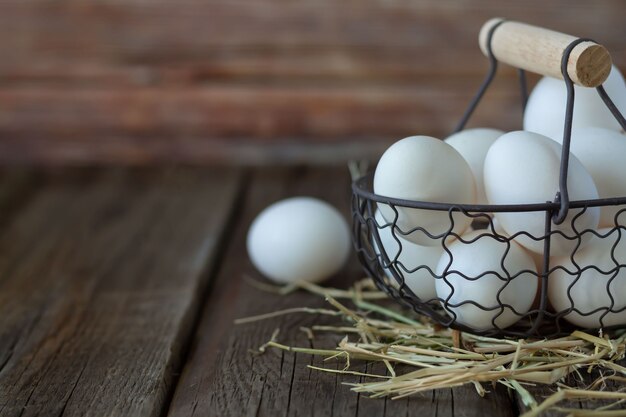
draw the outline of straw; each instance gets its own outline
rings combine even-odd
[[[315,325],[302,329],[312,341],[316,332],[334,333],[342,336],[342,340],[330,349],[315,349],[308,347],[291,346],[278,342],[279,334],[277,329],[269,341],[259,348],[261,352],[271,348],[325,357],[325,361],[334,360],[345,360],[345,367],[341,370],[309,365],[309,369],[321,372],[360,376],[366,378],[364,382],[347,384],[353,391],[375,397],[401,398],[426,391],[472,385],[480,396],[488,395],[482,384],[500,384],[516,392],[524,405],[530,409],[521,417],[536,417],[549,410],[561,412],[565,415],[594,417],[624,415],[624,410],[610,409],[626,401],[626,393],[606,391],[606,382],[626,387],[626,368],[616,362],[624,358],[626,350],[626,333],[594,335],[583,331],[575,331],[569,336],[551,340],[532,340],[484,337],[442,328],[425,318],[407,310],[399,310],[369,279],[361,280],[348,290],[325,288],[311,283],[298,283],[285,287],[277,287],[248,280],[257,288],[286,296],[298,288],[324,298],[333,309],[299,307],[238,319],[237,325],[289,315],[310,314],[335,318],[336,324]],[[575,389],[565,385],[565,378],[571,375],[582,379],[582,373],[597,369],[601,376],[584,389]],[[558,407],[561,401],[572,400],[612,400],[611,404],[585,410]],[[366,373],[351,369],[353,361],[380,362],[385,365],[383,373]],[[555,392],[540,403],[527,388],[528,385],[544,385]]]

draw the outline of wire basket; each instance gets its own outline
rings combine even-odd
[[[567,177],[574,104],[574,82],[568,71],[572,52],[577,45],[592,40],[571,38],[562,50],[560,69],[567,91],[567,96],[559,184],[554,201],[508,205],[456,204],[398,199],[378,195],[373,192],[373,175],[369,174],[355,181],[352,186],[353,239],[359,260],[380,289],[402,304],[446,327],[487,336],[536,337],[554,337],[568,334],[576,327],[612,329],[626,326],[626,274],[626,256],[619,256],[620,245],[626,245],[626,196],[570,202],[567,187]],[[490,62],[489,72],[467,109],[455,131],[462,130],[496,74],[498,61],[492,47],[495,32],[506,20],[489,21],[484,27],[483,49]],[[504,234],[494,218],[495,213],[533,213],[544,217],[544,228],[540,231],[523,230],[511,235]],[[497,267],[466,275],[463,270],[455,269],[455,256],[475,255],[478,244],[497,248]],[[514,242],[522,239],[534,242],[543,249],[534,259],[536,268],[509,271],[508,265],[516,255]],[[405,213],[418,211],[431,213],[439,212],[450,225],[446,230],[434,232],[419,224],[408,225],[399,221]],[[601,231],[584,227],[584,216],[598,207],[614,206],[614,223]],[[440,259],[433,255],[429,259],[440,262],[422,262],[423,256],[414,256],[406,242],[412,234],[419,234],[441,253]],[[583,244],[596,245],[609,260],[601,265],[586,265],[579,262],[578,256]],[[625,131],[626,122],[601,85],[602,80],[595,87],[602,100]],[[602,287],[599,305],[591,309],[580,305],[589,285]],[[533,306],[520,306],[518,294],[528,290],[529,282],[537,282]],[[551,305],[548,295],[551,279],[563,287],[561,300]],[[465,221],[470,222],[476,231],[467,238],[456,233],[454,225]],[[480,280],[488,283],[488,290],[476,296],[462,288],[471,288]],[[436,284],[438,296],[421,290],[420,284],[429,279]],[[519,69],[522,103],[526,103],[527,95],[524,69]],[[561,261],[551,266],[552,253],[557,246],[562,249]],[[530,69],[549,75],[549,71],[532,62]],[[482,324],[468,323],[467,316],[479,317]],[[377,210],[385,210],[386,216],[377,215]]]

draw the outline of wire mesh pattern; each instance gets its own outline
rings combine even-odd
[[[607,329],[626,326],[626,197],[571,202],[567,225],[571,233],[552,229],[553,215],[559,211],[560,204],[555,202],[540,204],[509,206],[489,206],[461,205],[406,201],[381,197],[370,192],[372,179],[371,174],[353,183],[352,209],[354,241],[359,259],[379,288],[395,299],[447,327],[489,336],[504,335],[517,337],[562,335],[570,332],[574,326],[566,319],[574,315],[588,318],[598,326]],[[470,276],[457,269],[451,245],[472,245],[483,239],[496,241],[501,248],[501,254],[495,262],[497,267]],[[540,235],[533,235],[523,230],[509,236],[501,231],[494,214],[500,212],[530,212],[542,213],[546,220],[546,231]],[[435,234],[419,226],[403,231],[396,222],[403,210],[439,210],[448,215],[449,227],[443,233]],[[531,239],[544,244],[544,253],[534,255],[534,268],[522,270],[510,270],[507,266],[512,250],[520,239]],[[536,280],[538,291],[534,304],[527,310],[518,310],[512,301],[505,301],[503,296],[516,281],[524,278],[531,286],[530,277]],[[605,205],[619,205],[612,227],[599,230],[578,228],[580,220],[587,210]],[[439,250],[439,258],[434,260],[435,265],[420,263],[420,259],[403,256],[411,242],[408,237],[419,232],[432,240],[433,250]],[[471,298],[455,297],[455,292],[467,282],[483,279],[488,276],[496,277],[500,284],[490,284],[492,302],[483,303]],[[489,328],[481,329],[464,324],[458,317],[460,307],[469,306],[489,313],[491,319]],[[567,284],[562,290],[567,297],[564,309],[553,309],[548,296],[549,282],[558,273],[560,281],[567,280]],[[438,280],[451,288],[447,297],[423,296],[416,294],[427,279]],[[607,261],[600,265],[582,263],[580,259],[590,245],[601,245],[605,248]],[[581,297],[588,297],[589,286],[603,285],[601,303],[593,308],[577,306]],[[454,224],[463,216],[471,220],[474,231],[467,240],[453,231]],[[550,246],[557,238],[571,243],[571,250],[566,256],[550,257]],[[389,221],[376,214],[380,206],[388,207],[396,215]],[[499,319],[505,314],[513,317],[514,325],[506,328]],[[558,264],[549,264],[555,259],[559,259]]]
[[[359,260],[380,289],[403,304],[447,327],[488,336],[539,337],[555,337],[569,333],[575,327],[612,329],[626,326],[626,196],[570,202],[567,190],[567,176],[574,101],[574,86],[567,72],[567,61],[573,48],[587,39],[577,39],[563,52],[561,69],[567,90],[567,99],[561,161],[559,189],[552,202],[506,205],[451,204],[397,199],[374,194],[371,174],[356,180],[352,186],[353,239]],[[498,225],[498,217],[505,213],[537,213],[545,218],[545,226],[541,233],[532,233],[525,229],[508,235]],[[490,69],[486,78],[457,126],[456,131],[462,130],[495,76],[497,64],[490,47],[496,24],[488,34],[487,40]],[[598,230],[586,228],[583,221],[586,214],[607,206],[616,206],[612,226]],[[440,212],[445,228],[438,230],[428,230],[420,224],[406,225],[407,214],[421,212]],[[600,85],[596,91],[625,131],[626,121]],[[531,263],[519,243],[538,242],[542,252],[530,255]],[[461,256],[470,257],[470,264],[487,266],[470,274],[462,267]],[[471,222],[472,234],[458,234],[456,224]],[[523,105],[527,97],[524,71],[519,70]],[[480,245],[491,249],[491,256],[472,249]],[[425,238],[429,245],[417,250],[412,241],[424,242]]]

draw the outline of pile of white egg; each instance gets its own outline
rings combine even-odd
[[[515,323],[531,309],[537,298],[544,242],[546,215],[541,211],[515,212],[495,212],[493,221],[504,238],[471,230],[470,217],[462,213],[410,208],[379,203],[375,220],[387,260],[383,266],[387,276],[402,276],[410,290],[423,301],[439,299],[446,312],[458,322],[477,330],[507,327]],[[525,110],[524,130],[505,133],[494,129],[467,129],[442,140],[426,136],[412,136],[396,142],[381,157],[374,176],[374,192],[379,195],[399,199],[442,203],[508,205],[552,202],[558,192],[566,95],[564,81],[544,77],[533,90]],[[564,223],[552,226],[550,267],[555,269],[548,278],[548,297],[554,311],[563,313],[565,319],[576,325],[589,328],[626,323],[626,245],[615,223],[626,225],[626,212],[615,219],[622,205],[582,209],[570,209]],[[626,196],[626,135],[593,89],[576,87],[573,125],[567,182],[570,201]],[[622,113],[626,115],[626,87],[619,71],[614,66],[604,88]],[[576,239],[581,230],[595,231],[582,234],[582,239]],[[374,244],[376,252],[381,256],[381,249]]]

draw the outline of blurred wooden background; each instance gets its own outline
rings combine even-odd
[[[486,71],[486,63],[477,46],[478,28],[490,17],[503,16],[594,39],[606,45],[620,68],[626,68],[626,2],[620,0],[585,1],[401,0],[0,0],[0,163],[101,163],[214,162],[267,163],[300,161],[341,162],[349,158],[377,155],[389,142],[411,134],[445,135],[455,124]],[[472,123],[514,130],[520,126],[520,110],[514,71],[504,68]]]

